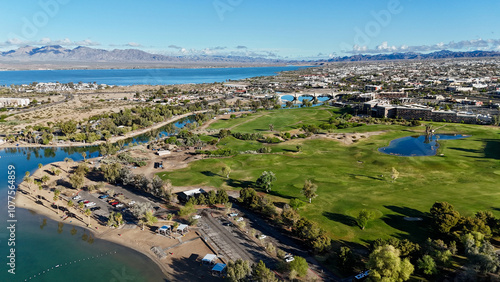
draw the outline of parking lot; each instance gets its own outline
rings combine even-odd
[[[219,256],[226,261],[240,259],[247,260],[251,262],[257,262],[260,260],[264,261],[267,265],[272,265],[275,263],[274,259],[267,254],[264,248],[252,240],[235,226],[231,222],[228,218],[222,215],[218,211],[212,210],[207,210],[202,213],[202,217],[200,221],[201,231],[208,240],[219,252]]]

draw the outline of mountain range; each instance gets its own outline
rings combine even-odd
[[[179,56],[169,56],[149,53],[138,49],[120,49],[108,50],[85,47],[80,46],[73,49],[69,49],[58,45],[37,47],[29,46],[21,47],[15,50],[0,52],[0,62],[24,62],[28,63],[37,62],[76,62],[99,63],[171,63],[175,64],[184,63],[231,63],[254,64],[285,64],[287,61],[279,59],[271,59],[259,57],[231,56],[215,56],[201,55]]]
[[[428,60],[437,59],[460,58],[469,58],[492,57],[500,57],[500,52],[494,51],[455,51],[443,50],[430,53],[419,53],[411,52],[403,53],[381,54],[366,55],[360,54],[349,56],[330,58],[327,62],[371,61],[399,60]]]
[[[21,47],[15,50],[0,52],[0,63],[32,64],[35,63],[42,64],[46,63],[55,64],[87,63],[102,64],[122,64],[129,63],[163,65],[241,65],[272,65],[295,64],[310,65],[334,62],[373,61],[398,60],[422,60],[456,58],[500,57],[500,52],[492,51],[477,51],[459,52],[445,50],[429,53],[417,53],[411,52],[403,53],[381,54],[366,55],[360,54],[349,56],[339,57],[323,60],[308,61],[304,60],[300,61],[294,60],[276,59],[261,57],[218,55],[204,55],[170,56],[149,53],[141,50],[133,49],[123,49],[106,50],[80,46],[73,49],[69,49],[58,45],[37,47],[31,46]]]

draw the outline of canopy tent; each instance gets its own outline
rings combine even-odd
[[[218,257],[214,254],[208,254],[202,259],[202,263],[210,264],[214,263],[214,262],[217,258]]]
[[[158,229],[159,234],[168,235],[168,232],[169,234],[171,230],[171,226],[169,225],[164,225]]]
[[[180,224],[177,228],[177,232],[181,234],[183,234],[189,231],[188,226],[189,225],[184,224]]]
[[[226,267],[226,264],[221,263],[217,263],[212,269],[213,272],[218,272],[220,273],[224,271]]]

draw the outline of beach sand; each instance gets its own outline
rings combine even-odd
[[[31,210],[52,220],[85,228],[94,233],[95,237],[128,247],[144,254],[159,266],[167,279],[173,281],[214,281],[221,278],[211,277],[208,266],[200,267],[200,260],[207,254],[215,253],[199,237],[194,228],[179,240],[159,235],[151,230],[166,223],[160,221],[152,228],[146,227],[143,231],[138,225],[134,228],[124,228],[118,229],[107,227],[90,216],[90,228],[87,224],[89,219],[76,207],[69,208],[69,212],[77,215],[63,220],[64,212],[60,209],[58,214],[52,206],[54,193],[47,189],[35,191],[35,185],[31,183],[31,191],[24,181],[19,186],[16,198],[16,206]],[[50,183],[61,177],[65,178],[67,165],[63,162],[45,165],[31,176],[35,179],[39,179],[43,175],[49,175],[50,180],[46,183]],[[178,244],[182,241],[187,243],[168,249],[166,258],[160,259],[150,250],[154,246],[158,246],[164,249]],[[55,176],[48,173],[53,165],[57,167],[62,171],[61,176]],[[57,204],[67,210],[66,200],[60,199]],[[41,203],[35,203],[37,196],[42,196]],[[77,192],[72,189],[68,189],[64,192]]]

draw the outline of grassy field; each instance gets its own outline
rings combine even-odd
[[[234,131],[238,132],[247,133],[261,132],[262,133],[269,131],[269,124],[274,124],[274,131],[287,131],[299,128],[304,124],[313,124],[318,125],[327,121],[332,116],[332,112],[338,112],[338,109],[322,107],[312,107],[306,108],[287,109],[254,113],[246,117],[227,120],[221,120],[214,123],[209,126],[208,129],[224,129],[229,128]]]
[[[393,236],[421,241],[428,237],[427,221],[404,221],[405,216],[423,218],[435,201],[448,201],[463,214],[470,215],[480,210],[490,210],[500,216],[500,133],[500,129],[486,126],[450,124],[440,129],[438,133],[458,133],[472,135],[467,139],[442,141],[438,156],[424,157],[400,157],[382,154],[376,150],[380,147],[387,146],[392,139],[411,135],[424,131],[423,127],[409,127],[385,125],[372,125],[355,128],[357,132],[388,130],[385,134],[368,137],[348,146],[333,140],[321,139],[297,139],[271,146],[274,153],[263,155],[240,155],[230,158],[201,160],[190,164],[186,169],[160,174],[161,178],[170,178],[174,185],[203,185],[236,189],[253,186],[254,182],[263,171],[270,170],[276,174],[277,180],[271,193],[277,200],[286,202],[294,196],[306,201],[300,192],[305,180],[310,179],[317,184],[319,196],[300,210],[301,215],[319,223],[333,239],[366,245],[371,240]],[[249,132],[269,130],[268,123],[274,123],[276,130],[292,130],[300,124],[321,123],[328,119],[332,110],[327,108],[309,108],[307,109],[283,110],[261,113],[261,117],[252,117],[216,122],[211,128],[226,128],[233,127],[232,131]],[[222,140],[220,144],[239,150],[255,150],[265,145],[253,141],[242,141],[230,137]],[[353,220],[361,209],[371,210],[375,216],[368,224],[365,230],[360,230]],[[220,170],[223,165],[231,166],[232,171],[228,181],[221,176]],[[392,182],[390,176],[392,166],[400,172],[399,180]],[[297,144],[304,146],[302,152],[298,153],[294,149]],[[337,132],[353,132],[353,129],[344,129]]]

